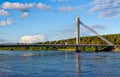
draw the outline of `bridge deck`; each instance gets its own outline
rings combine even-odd
[[[0,47],[77,47],[75,46],[80,47],[111,47],[120,46],[118,45],[110,45],[96,44],[0,44]]]

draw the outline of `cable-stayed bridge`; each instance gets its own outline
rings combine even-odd
[[[0,44],[0,47],[76,47],[76,51],[79,52],[80,52],[80,47],[95,47],[95,49],[97,52],[99,48],[97,47],[115,47],[120,46],[120,45],[115,45],[105,38],[103,37],[91,28],[83,23],[84,22],[80,21],[80,17],[78,16],[76,19],[76,44]],[[108,44],[80,44],[80,25],[84,27],[90,31],[95,34],[101,39],[107,43]]]

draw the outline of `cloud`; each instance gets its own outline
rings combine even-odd
[[[6,20],[2,21],[4,20],[0,21],[0,26],[3,26],[10,25],[14,24],[14,21],[12,19],[8,19]]]
[[[21,16],[21,18],[25,18],[29,16],[29,13],[28,12],[24,12]]]
[[[102,30],[108,27],[109,26],[111,25],[106,24],[108,25],[93,25],[91,28],[99,30]]]
[[[99,15],[101,18],[105,18],[116,17],[120,17],[120,0],[94,0],[90,5],[94,6],[90,9],[90,12],[95,13],[99,13]]]
[[[19,16],[22,18],[25,18],[29,16],[29,13],[31,8],[35,8],[47,11],[50,11],[52,7],[47,5],[43,3],[26,3],[12,2],[5,2],[1,4],[1,8],[4,10],[0,10],[0,16],[5,16],[9,15],[9,12],[5,10],[11,9],[14,10],[18,10],[22,12],[23,13]],[[2,22],[2,25],[5,25],[5,22]]]
[[[11,25],[15,23],[14,22],[12,19],[7,19],[6,22],[7,25]]]
[[[0,44],[7,43],[13,43],[8,40],[1,38],[0,39]]]
[[[33,8],[34,7],[34,3],[28,3],[30,4],[26,3],[25,4],[16,2],[17,3],[5,2],[2,4],[2,8],[5,9],[15,9],[23,11],[25,11],[29,8]]]
[[[69,0],[49,0],[52,2],[67,2],[71,0]]]
[[[67,12],[77,10],[81,9],[80,8],[80,6],[68,6],[66,7],[59,7],[58,10],[62,12]]]
[[[107,25],[96,25],[88,26],[90,25],[83,26],[82,24],[81,28],[80,32],[81,30],[81,35],[85,36],[92,35],[96,35],[97,32],[97,34],[104,30],[109,26],[111,25],[109,24],[105,24]],[[89,27],[86,27],[87,26]]]
[[[15,9],[20,10],[24,12],[28,12],[28,9],[31,8],[36,8],[36,7],[43,10],[48,10],[46,11],[51,10],[52,7],[40,2],[40,3],[35,4],[37,3],[17,3],[19,2],[13,3],[9,2],[5,2],[2,4],[2,8],[5,9]]]
[[[44,10],[48,10],[46,11],[51,10],[52,7],[44,4],[43,3],[39,3],[35,6],[37,6],[37,8]]]
[[[0,11],[0,16],[5,16],[9,15],[8,11],[6,11],[3,9],[1,10]]]
[[[20,42],[23,43],[29,43],[40,42],[46,40],[43,38],[46,38],[42,35],[34,35],[32,36],[25,36],[21,37]]]
[[[1,6],[2,8],[7,10],[8,9],[16,9],[20,11],[22,11],[22,13],[20,17],[23,18],[24,18],[28,17],[29,13],[28,13],[30,8],[34,8],[35,7],[35,3],[20,3],[16,2],[14,3],[8,2],[4,2]],[[0,10],[0,16],[1,14],[2,16],[4,11],[5,14],[3,15],[6,15],[10,14],[6,11],[2,10],[1,12]]]

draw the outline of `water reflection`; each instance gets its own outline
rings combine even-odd
[[[80,53],[76,53],[76,66],[77,76],[80,77]]]
[[[68,51],[66,49],[65,53],[65,57],[68,58]]]
[[[108,52],[103,52],[91,53],[91,52],[86,53],[80,52],[82,53],[77,53],[68,51],[64,52],[52,51],[28,51],[20,51],[0,51],[0,77],[56,77],[57,74],[57,77],[120,77],[120,53]]]

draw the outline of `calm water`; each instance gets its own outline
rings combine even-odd
[[[28,51],[0,51],[0,77],[120,77],[120,53],[108,52],[89,53],[82,53],[78,54],[74,52],[70,52],[54,51]]]

